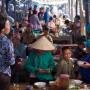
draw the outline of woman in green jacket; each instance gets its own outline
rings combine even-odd
[[[52,71],[55,67],[55,65],[52,54],[51,54],[50,50],[53,50],[54,48],[51,42],[49,42],[43,35],[41,38],[36,41],[36,42],[31,45],[31,46],[33,49],[29,55],[27,61],[26,59],[25,67],[28,72],[30,72],[30,83],[32,84],[37,81],[43,81],[47,82],[53,80],[54,79],[52,75]]]

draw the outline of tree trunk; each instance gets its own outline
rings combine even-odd
[[[1,11],[2,13],[7,14],[6,11],[6,0],[2,0],[2,4]]]
[[[8,10],[8,4],[10,0],[2,0],[2,3],[1,12],[7,14]]]
[[[78,6],[78,1],[76,0],[76,17],[77,15],[77,14],[78,10],[77,12]]]
[[[6,11],[8,14],[8,5],[9,1],[12,1],[10,0],[6,0],[5,4],[6,2]]]

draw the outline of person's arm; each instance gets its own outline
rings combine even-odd
[[[40,25],[40,21],[38,17],[39,16],[36,16],[37,24]]]
[[[37,72],[37,68],[33,65],[32,66],[31,59],[34,59],[32,57],[33,55],[31,53],[25,63],[25,65],[24,65],[27,71],[30,72],[34,73]],[[34,62],[33,63],[34,65]]]
[[[49,56],[46,56],[48,60],[49,60],[47,64],[48,64],[48,68],[46,69],[38,68],[38,72],[41,73],[47,73],[47,74],[52,72],[53,69],[55,69],[55,63],[53,59],[53,55],[52,57],[51,53],[46,54]]]
[[[63,67],[61,66],[64,66],[60,63],[62,63],[62,61],[57,65],[57,69],[56,78],[60,77],[61,72],[62,74]]]
[[[54,71],[55,67],[56,69],[55,62],[51,53],[50,54],[50,58],[51,56],[49,63],[49,69],[51,73],[53,69]]]
[[[67,66],[64,61],[63,59],[59,64],[58,64],[56,77],[60,77],[60,74],[67,74]]]
[[[86,63],[80,66],[81,67],[86,68],[90,68],[90,63],[86,62]]]
[[[42,27],[39,19],[37,15],[36,17],[38,29],[42,29]]]
[[[7,43],[8,43],[8,47],[7,45],[8,49],[8,51],[6,55],[6,57],[8,60],[9,61],[5,63],[9,66],[10,65],[14,65],[15,63],[14,50],[14,48],[12,43],[9,39]]]

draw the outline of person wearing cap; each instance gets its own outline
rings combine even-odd
[[[56,26],[53,20],[53,17],[50,17],[49,19],[48,26],[50,29],[50,33],[53,33],[54,36],[56,36],[57,30]]]
[[[47,25],[44,25],[43,28],[43,32],[46,37],[49,41],[53,43],[53,40],[50,34],[49,33],[49,29]]]
[[[46,10],[44,14],[44,20],[46,24],[49,22],[50,15],[49,14],[49,8],[46,8]]]
[[[29,18],[29,22],[32,28],[32,30],[41,30],[42,27],[41,26],[39,19],[37,15],[37,12],[35,11],[33,11],[33,15]]]
[[[79,45],[73,50],[73,57],[77,58],[79,61],[82,57],[82,56],[86,54],[86,51],[84,50],[85,48],[84,42],[83,41],[79,41],[77,44]]]
[[[34,5],[34,8],[33,12],[36,12],[37,17],[38,16],[37,5]]]
[[[23,76],[22,72],[24,71],[23,68],[23,63],[26,58],[26,50],[25,43],[24,45],[21,41],[21,37],[20,34],[14,34],[12,38],[12,40],[14,47],[15,60],[15,64],[12,68],[12,76],[11,81],[14,83],[18,83],[22,80],[21,79]]]
[[[40,21],[43,21],[44,19],[44,7],[41,7],[39,10],[38,17]]]
[[[28,17],[28,21],[29,19],[33,14],[32,8],[31,6],[28,10],[29,12]]]
[[[48,40],[45,36],[41,36],[38,40],[31,45],[32,50],[33,49],[30,53],[27,60],[26,59],[25,66],[26,70],[30,73],[30,84],[34,84],[34,82],[39,81],[43,81],[47,82],[53,80],[54,79],[51,73],[52,73],[52,71],[55,67],[55,63],[53,59],[53,57],[51,53],[51,50],[54,50],[54,47],[50,41],[48,41]]]
[[[88,40],[86,41],[87,53],[84,55],[83,56],[81,59],[83,62],[84,60],[84,64],[80,65],[80,67],[79,68],[82,81],[86,83],[90,83],[90,40]]]

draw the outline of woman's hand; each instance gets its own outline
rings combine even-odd
[[[49,73],[50,70],[40,69],[38,69],[38,72],[41,73]]]
[[[81,67],[86,68],[90,68],[90,63],[86,62],[84,63],[86,64],[82,64]]]

